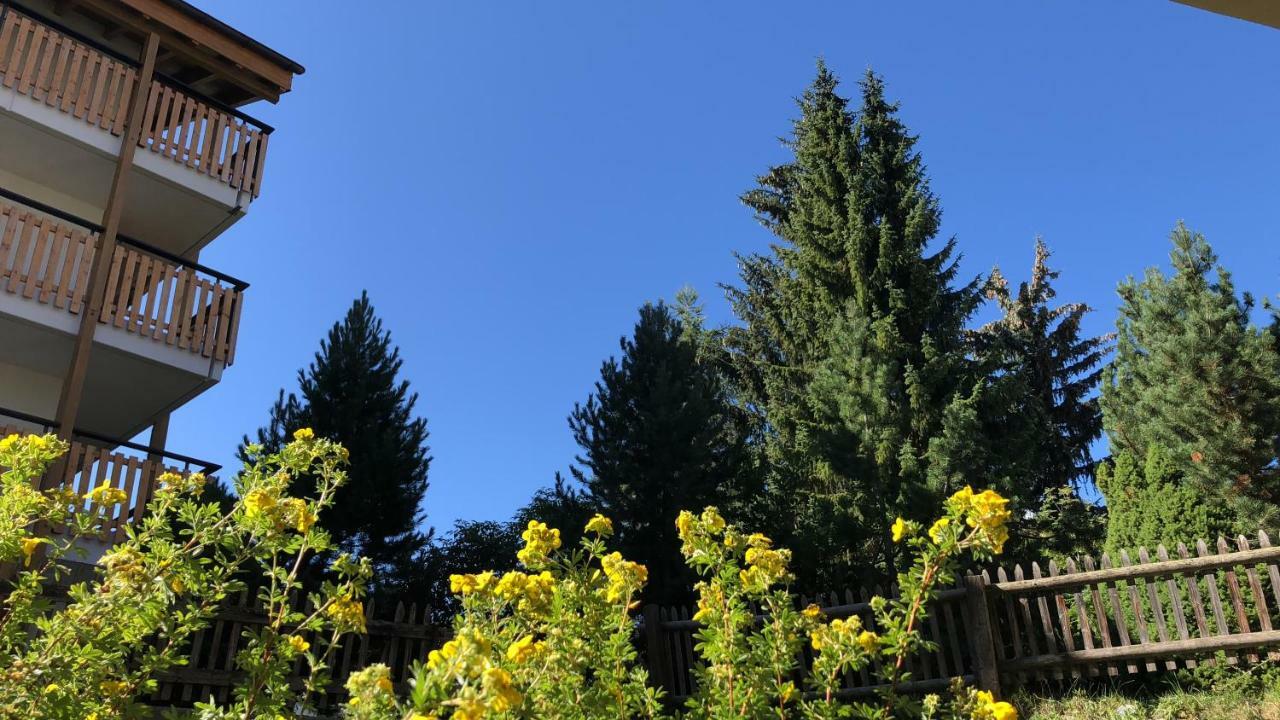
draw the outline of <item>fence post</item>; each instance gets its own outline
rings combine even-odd
[[[993,630],[988,602],[988,579],[981,575],[968,575],[963,578],[966,601],[966,611],[974,672],[979,688],[1000,696],[1000,679],[996,656]]]
[[[643,610],[644,629],[646,640],[647,665],[651,684],[670,694],[670,657],[664,640],[659,608],[657,604],[647,604]]]

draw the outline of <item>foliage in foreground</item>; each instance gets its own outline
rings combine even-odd
[[[306,557],[329,550],[333,542],[315,520],[345,480],[346,451],[304,429],[278,453],[259,455],[255,451],[235,484],[239,499],[227,514],[215,502],[201,502],[205,477],[164,473],[142,521],[102,557],[96,579],[71,586],[65,607],[54,608],[42,594],[45,584],[66,574],[62,560],[99,534],[107,519],[127,510],[127,493],[104,483],[81,498],[66,488],[40,491],[33,484],[67,447],[54,436],[10,436],[0,441],[0,509],[0,560],[21,566],[0,607],[0,718],[100,720],[137,716],[145,711],[139,701],[156,689],[156,675],[184,663],[192,635],[206,626],[224,599],[242,589],[241,572],[258,572],[257,596],[268,620],[263,627],[247,631],[234,661],[243,678],[230,705],[198,705],[201,719],[276,717],[308,706],[309,698],[327,683],[329,653],[341,634],[364,630],[363,594],[369,565],[340,554],[330,567],[332,579],[310,595],[308,612],[300,612],[289,597],[302,589],[298,574]],[[287,496],[290,479],[304,474],[317,478],[313,500]],[[287,677],[299,660],[306,673],[301,689],[290,688]],[[48,534],[49,527],[66,529],[62,534]]]
[[[676,524],[685,560],[699,576],[696,648],[703,661],[698,671],[698,691],[681,710],[671,711],[649,682],[633,641],[635,597],[647,580],[647,568],[609,551],[606,539],[614,533],[613,521],[598,515],[588,522],[578,548],[562,550],[560,531],[531,520],[523,535],[524,545],[518,554],[523,570],[455,575],[450,581],[464,608],[454,623],[454,638],[414,669],[408,698],[396,698],[385,666],[375,665],[350,678],[348,716],[361,720],[508,717],[603,718],[607,717],[764,718],[971,718],[1016,720],[1015,708],[986,693],[957,685],[950,701],[931,694],[919,702],[890,690],[873,703],[852,703],[837,698],[845,675],[872,667],[891,689],[910,679],[904,658],[931,647],[918,631],[939,588],[951,582],[961,554],[987,558],[1001,551],[1008,538],[1008,501],[991,491],[975,493],[968,486],[947,500],[945,515],[928,528],[900,518],[893,527],[893,539],[915,550],[912,568],[899,576],[901,598],[872,600],[876,627],[864,627],[858,617],[827,619],[816,605],[797,611],[784,587],[790,579],[790,554],[761,533],[747,534],[727,524],[714,506],[697,515],[682,511]],[[805,643],[816,657],[802,687],[794,681]]]
[[[917,702],[894,691],[907,680],[905,657],[931,647],[918,631],[939,588],[951,582],[961,555],[990,558],[1008,541],[1008,501],[990,490],[975,494],[968,486],[946,501],[945,515],[928,527],[898,518],[892,539],[913,549],[914,565],[899,577],[901,598],[873,600],[874,627],[864,627],[858,617],[827,619],[816,605],[797,611],[785,586],[791,579],[789,550],[775,549],[769,538],[730,527],[714,507],[680,514],[675,525],[684,559],[698,576],[698,692],[678,711],[652,685],[634,643],[636,598],[648,579],[647,568],[607,548],[614,524],[601,514],[588,520],[577,549],[563,549],[560,531],[530,520],[516,556],[522,569],[452,576],[451,585],[462,601],[452,640],[413,668],[407,697],[397,697],[387,666],[375,664],[348,677],[345,716],[357,720],[654,717],[717,718],[918,718],[1016,720],[1016,710],[988,693],[956,685],[949,701],[932,694]],[[294,594],[304,591],[300,573],[308,557],[332,550],[332,539],[316,522],[344,480],[345,450],[303,428],[278,454],[260,454],[256,448],[236,483],[238,499],[229,513],[201,499],[204,477],[165,473],[144,518],[102,558],[96,580],[71,586],[68,605],[54,609],[42,595],[45,583],[65,572],[60,560],[100,530],[129,500],[125,492],[105,484],[78,498],[67,489],[38,490],[38,480],[67,447],[53,436],[13,436],[0,441],[3,491],[0,503],[0,560],[23,565],[0,610],[0,718],[103,719],[141,716],[158,674],[184,663],[190,641],[247,575],[255,575],[266,624],[246,631],[235,661],[240,677],[230,705],[197,704],[201,720],[270,718],[313,714],[312,699],[328,685],[329,656],[342,634],[364,631],[363,595],[370,565],[339,554],[327,581],[302,612]],[[873,703],[850,703],[838,698],[843,677],[873,667],[889,690]],[[313,501],[287,495],[289,486],[300,474],[319,478]],[[806,643],[815,658],[802,686],[795,682]],[[301,684],[291,683],[291,670],[305,668]]]

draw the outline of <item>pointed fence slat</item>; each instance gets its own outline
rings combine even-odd
[[[1180,640],[1189,640],[1190,636],[1183,604],[1181,590],[1175,578],[1171,575],[1165,582],[1172,616]],[[1157,558],[1164,563],[1170,560],[1169,555],[1166,548],[1162,544],[1157,546]],[[1189,658],[1184,662],[1188,668],[1195,668],[1198,662],[1193,658]]]

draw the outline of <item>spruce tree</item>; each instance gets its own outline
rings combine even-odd
[[[978,356],[984,359],[991,384],[982,413],[985,437],[990,438],[988,452],[1005,469],[1011,483],[1006,491],[1033,515],[1016,524],[1013,554],[1060,554],[1061,549],[1088,548],[1101,539],[1096,511],[1072,496],[1093,476],[1094,463],[1090,446],[1102,432],[1102,419],[1096,396],[1110,337],[1081,338],[1081,323],[1091,308],[1081,303],[1051,304],[1057,295],[1052,284],[1059,274],[1048,266],[1049,248],[1037,238],[1031,278],[1013,289],[997,267],[988,282],[988,296],[996,302],[1003,315],[975,333]]]
[[[1275,501],[1277,440],[1280,436],[1280,356],[1270,335],[1251,323],[1252,297],[1239,294],[1204,237],[1179,223],[1172,234],[1171,277],[1152,267],[1141,281],[1131,278],[1121,284],[1116,356],[1107,371],[1102,394],[1104,425],[1117,459],[1105,495],[1111,508],[1107,544],[1130,540],[1124,497],[1142,496],[1179,505],[1178,494],[1150,488],[1188,482],[1187,496],[1200,503],[1227,503],[1236,527],[1252,530],[1269,516]],[[1133,506],[1132,512],[1170,517],[1169,536],[1186,541],[1208,531],[1202,522],[1177,526],[1177,512],[1162,513],[1152,505]],[[1145,463],[1146,472],[1136,472],[1139,463]],[[1150,471],[1153,463],[1160,466],[1159,473]]]
[[[732,506],[739,502],[746,452],[723,383],[713,367],[699,360],[699,349],[669,308],[661,302],[642,306],[632,337],[620,340],[621,356],[604,361],[600,379],[586,402],[576,404],[568,422],[581,451],[571,472],[588,489],[592,503],[615,523],[616,545],[623,554],[648,566],[647,600],[668,602],[687,598],[693,581],[679,554],[679,543],[674,523],[680,511],[709,505]]]
[[[375,583],[385,590],[407,577],[414,557],[427,541],[419,529],[425,517],[422,507],[430,461],[426,420],[414,415],[418,397],[399,376],[403,362],[365,292],[360,294],[342,321],[334,324],[307,369],[298,371],[299,392],[286,395],[283,390],[272,408],[269,423],[257,432],[257,442],[268,451],[279,450],[299,427],[311,427],[318,436],[339,442],[350,452],[349,479],[319,520],[341,549],[369,558],[376,568]],[[311,478],[294,478],[292,493],[303,494],[314,485]]]
[[[834,75],[820,63],[816,79],[800,100],[800,117],[787,144],[795,159],[771,169],[743,199],[777,238],[771,253],[740,258],[741,286],[727,291],[742,326],[728,332],[740,402],[756,411],[769,473],[771,513],[794,521],[798,532],[790,538],[806,583],[849,582],[855,567],[874,566],[883,574],[897,565],[889,529],[896,516],[921,517],[937,496],[964,482],[982,482],[983,461],[969,447],[978,426],[978,405],[984,382],[968,355],[964,326],[982,298],[976,279],[955,287],[957,269],[954,239],[936,244],[941,214],[912,137],[885,96],[882,80],[870,72],[861,83],[860,107],[851,111]]]

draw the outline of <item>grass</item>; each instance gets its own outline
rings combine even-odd
[[[1280,665],[1265,662],[1245,670],[1221,663],[1135,683],[1116,686],[1082,686],[1051,694],[1021,691],[1013,699],[1021,720],[1097,720],[1113,718],[1124,720],[1280,720]]]
[[[1256,696],[1213,690],[1208,691],[1176,689],[1158,696],[1142,698],[1114,692],[1102,693],[1074,692],[1061,697],[1049,698],[1021,695],[1014,701],[1023,720],[1099,720],[1105,718],[1114,718],[1126,720],[1280,720],[1280,691],[1272,690]]]

